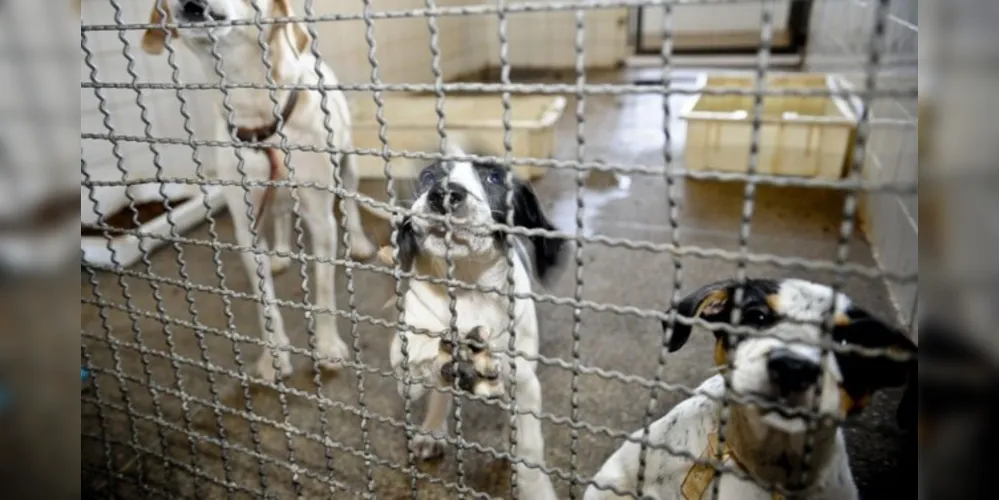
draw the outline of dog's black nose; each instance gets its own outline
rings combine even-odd
[[[442,214],[446,213],[445,206],[445,198],[450,190],[449,204],[451,211],[467,199],[468,191],[464,186],[451,182],[446,187],[442,184],[436,184],[428,194],[428,202],[433,210]]]
[[[203,0],[187,0],[183,2],[182,11],[184,16],[190,19],[199,19],[204,18],[207,10],[207,3]]]
[[[821,373],[821,368],[819,364],[811,360],[798,355],[787,349],[778,349],[771,352],[768,358],[767,368],[770,379],[783,392],[800,392],[813,385],[818,379]]]

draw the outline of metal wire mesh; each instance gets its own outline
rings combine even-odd
[[[530,413],[544,423],[548,465],[526,463],[550,476],[561,496],[578,498],[603,460],[623,441],[641,442],[638,488],[621,494],[637,498],[646,480],[646,451],[660,449],[753,481],[746,471],[648,441],[647,427],[676,401],[695,394],[696,376],[674,381],[659,323],[697,325],[736,334],[759,334],[734,315],[731,326],[675,314],[681,290],[712,265],[744,282],[752,271],[818,277],[837,289],[915,285],[916,272],[853,258],[859,196],[915,197],[916,181],[864,175],[874,131],[882,127],[911,130],[916,120],[877,116],[878,102],[914,100],[915,85],[879,85],[894,8],[884,0],[858,10],[871,25],[864,47],[842,47],[845,56],[861,56],[860,85],[831,90],[765,88],[773,37],[774,1],[582,1],[482,2],[394,2],[390,11],[369,0],[359,1],[357,12],[317,14],[315,2],[306,0],[303,15],[273,16],[272,2],[251,2],[251,18],[165,25],[125,21],[125,12],[145,14],[150,2],[110,0],[114,23],[83,21],[80,38],[85,70],[80,89],[95,96],[103,131],[83,131],[82,185],[99,216],[87,226],[105,240],[110,266],[84,262],[82,364],[95,375],[84,396],[84,464],[91,487],[108,495],[207,496],[211,495],[451,498],[524,497],[517,487],[518,446],[515,415]],[[423,430],[412,418],[417,404],[408,397],[395,406],[395,374],[385,363],[384,337],[405,331],[457,338],[456,294],[480,288],[455,279],[452,256],[444,279],[352,259],[351,232],[342,234],[343,257],[306,250],[301,192],[310,188],[393,213],[388,241],[396,242],[402,215],[428,217],[403,207],[405,180],[393,175],[400,160],[493,160],[506,167],[506,186],[512,186],[515,165],[538,165],[571,190],[570,226],[554,231],[513,227],[513,217],[484,227],[511,237],[541,235],[573,242],[571,270],[550,293],[513,293],[512,263],[505,289],[480,289],[538,303],[545,355],[529,356],[516,352],[513,331],[507,354],[530,360],[554,374],[542,379],[545,411],[522,410],[516,402],[488,401],[456,389],[454,435],[442,438],[454,455],[434,472],[417,461],[412,442]],[[858,102],[857,127],[848,176],[833,181],[759,173],[759,146],[765,96],[834,96]],[[756,88],[694,88],[675,82],[674,13],[681,6],[760,3],[761,29],[755,63]],[[743,173],[686,170],[676,155],[676,99],[699,95],[753,96],[749,169]],[[832,259],[751,250],[760,189],[843,192]],[[587,64],[587,38],[599,31],[587,15],[593,11],[638,7],[663,10],[665,22],[660,60],[662,84],[650,86],[602,80]],[[216,34],[210,29],[216,83],[201,83],[181,70],[179,40],[167,36],[168,82],[141,79],[140,68],[149,65],[131,35],[166,26],[179,28],[246,27],[255,29],[266,81],[233,81],[233,66],[258,62],[225,60]],[[572,13],[572,83],[512,82],[510,18],[555,12]],[[665,197],[663,238],[650,231],[593,234],[587,183],[596,174],[654,184]],[[442,19],[496,18],[499,83],[446,81],[442,65]],[[497,95],[502,105],[502,156],[446,155],[449,129],[444,103],[458,94]],[[575,103],[557,158],[532,158],[514,153],[512,108],[518,95],[565,95]],[[600,117],[611,103],[649,97],[662,112],[652,155],[604,159],[589,152],[607,142],[609,121]],[[700,223],[681,214],[682,186],[702,181],[743,183],[737,225],[716,232],[736,234],[735,249],[726,249],[725,241],[684,230]],[[261,181],[246,172],[246,158],[276,145],[238,140],[234,126],[246,91],[267,90],[288,179]],[[423,18],[428,34],[432,82],[385,83],[379,58],[398,47],[379,28],[387,21]],[[414,151],[390,145],[385,93],[424,92],[434,95],[438,151]],[[336,67],[336,59],[319,51],[324,26],[359,22],[370,83],[326,82],[319,60]],[[275,80],[267,32],[294,24],[308,31],[317,84]],[[331,92],[374,101],[380,148],[335,147]],[[431,332],[407,325],[402,295],[407,279],[425,280],[448,290],[451,315],[449,332]],[[320,91],[325,143],[292,143],[282,130],[281,96],[300,90]],[[291,192],[294,235],[277,233],[271,251],[261,242],[251,190],[270,187]],[[583,346],[609,347],[588,338],[587,322],[599,315],[622,331],[655,330],[642,337],[649,361],[589,352]],[[637,304],[585,297],[612,297],[637,284],[616,282],[613,267],[657,259],[658,297]],[[334,379],[319,369],[317,328],[340,319],[349,322],[351,356]],[[343,155],[381,157],[385,179],[373,194],[349,188],[339,174]],[[308,360],[307,377],[270,380],[256,376],[244,358],[244,351],[269,351],[277,372],[281,355]],[[197,132],[191,96],[218,92],[229,139]],[[324,304],[307,268],[317,266],[344,273],[346,306]],[[153,95],[177,101],[185,138],[159,133],[147,99]],[[327,155],[336,175],[326,183],[296,179],[296,160],[309,153]],[[632,405],[608,425],[588,421],[586,413],[599,413],[605,391],[625,391]],[[203,212],[208,227],[180,231],[181,210],[171,189],[179,189]],[[204,155],[222,148],[235,154],[241,179],[218,178]],[[167,230],[147,230],[139,192],[152,185]],[[291,260],[299,273],[295,283],[283,278],[276,293],[263,284],[275,259]],[[112,225],[99,197],[116,189],[123,194],[130,221]],[[245,213],[217,217],[219,191],[242,189]],[[480,436],[494,425],[480,423],[499,409],[515,422],[506,438]],[[114,175],[98,175],[87,144],[109,145]],[[110,81],[95,59],[116,56],[125,62],[128,81]],[[189,151],[194,175],[171,173],[165,151]],[[229,243],[234,218],[250,220],[253,244]],[[113,32],[121,48],[117,55],[95,52],[93,39]],[[306,339],[307,348],[277,345],[272,338],[279,328]],[[138,241],[140,270],[123,263],[122,244]],[[127,156],[138,147],[149,148],[153,169],[139,168]],[[726,380],[725,409],[731,402],[768,405],[752,396],[737,394]],[[137,107],[139,123],[118,124],[113,107]],[[390,290],[393,314],[378,308],[377,287]],[[858,1],[818,2],[815,8],[858,6]],[[253,275],[243,281],[240,262],[256,265]],[[135,95],[131,102],[112,101],[122,90]],[[262,303],[263,333],[253,322]],[[889,355],[879,350],[851,348],[865,355]],[[630,435],[639,422],[646,433],[637,440]],[[822,349],[844,349],[824,337]],[[167,1],[155,6],[165,18]],[[726,442],[724,416],[719,441]],[[561,332],[546,323],[569,325]],[[784,492],[787,485],[765,485]]]

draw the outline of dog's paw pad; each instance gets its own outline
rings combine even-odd
[[[440,457],[444,454],[444,443],[443,441],[428,435],[418,435],[414,437],[412,444],[415,457],[419,460],[428,460]]]

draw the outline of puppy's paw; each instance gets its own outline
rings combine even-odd
[[[446,338],[441,340],[438,358],[441,382],[451,387],[456,383],[461,390],[488,398],[501,397],[506,391],[501,377],[502,367],[499,361],[490,351],[487,341],[492,335],[488,327],[478,326],[465,336],[457,350],[452,342]]]
[[[419,460],[428,460],[440,457],[444,454],[444,441],[430,435],[422,434],[417,434],[413,439],[412,444],[415,457]]]

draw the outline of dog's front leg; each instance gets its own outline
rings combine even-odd
[[[444,448],[444,442],[441,438],[445,437],[448,432],[448,417],[451,411],[452,403],[452,395],[435,388],[430,391],[426,413],[420,432],[413,437],[413,451],[417,458],[424,460],[442,456]]]
[[[516,429],[516,455],[519,460],[515,465],[517,476],[517,486],[520,494],[533,500],[555,500],[556,496],[551,482],[547,474],[537,467],[545,465],[545,451],[540,419],[533,414],[540,414],[542,407],[542,395],[540,383],[530,363],[522,358],[516,358],[516,367],[515,406],[518,414],[513,418]]]
[[[276,304],[269,259],[257,252],[244,251],[239,253],[249,280],[252,294],[262,293],[263,303],[257,304],[258,319],[261,331],[265,333],[267,342],[273,345],[264,349],[255,365],[257,373],[266,380],[274,380],[278,377],[284,377],[292,374],[292,366],[288,350],[289,340],[285,333],[282,317]],[[243,247],[266,250],[267,246],[263,238],[259,238],[259,245],[254,245],[250,219],[244,199],[246,193],[242,187],[228,186],[223,189],[232,222],[237,243]],[[276,352],[277,358],[273,358],[272,349]]]

